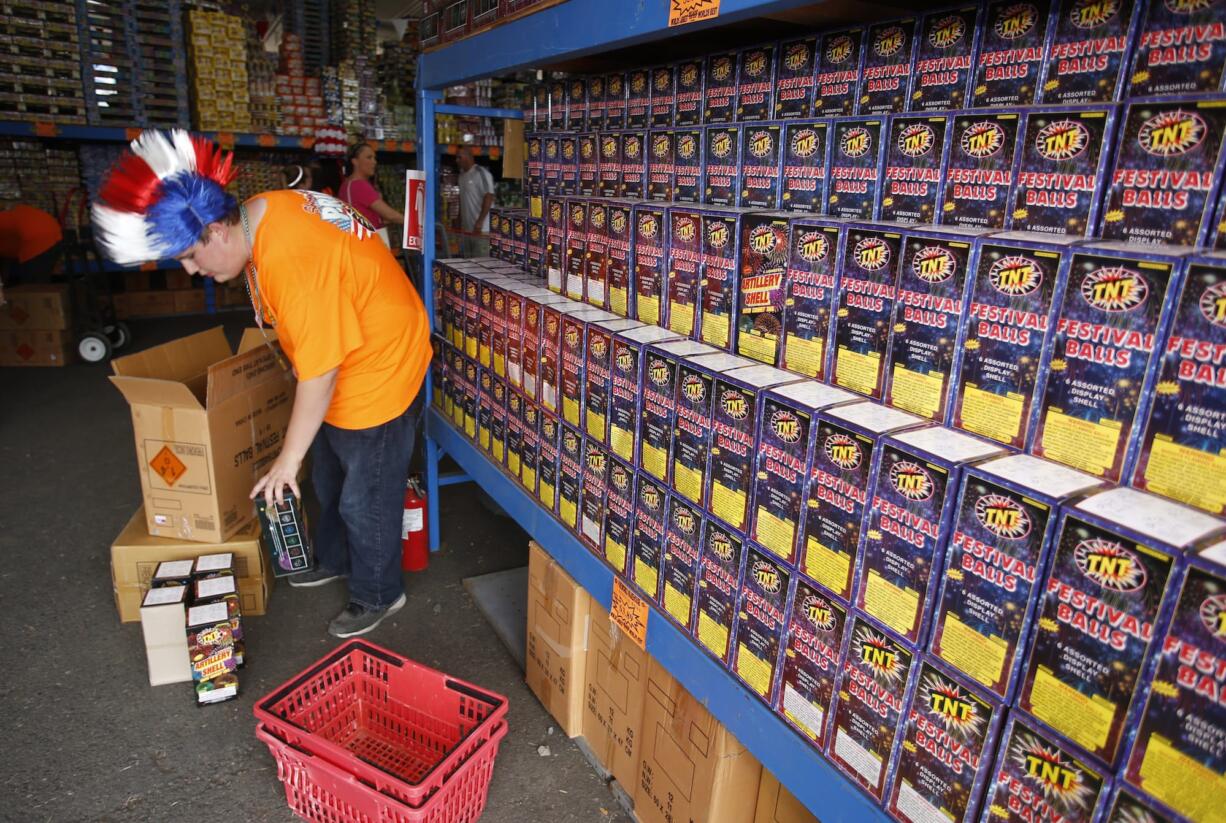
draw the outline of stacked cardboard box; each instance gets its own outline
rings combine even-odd
[[[251,114],[247,68],[247,46],[246,23],[240,18],[220,12],[193,9],[188,11],[188,58],[193,87],[193,123],[199,129],[244,132],[251,131]]]
[[[60,285],[32,286],[14,286],[5,290],[6,303],[0,307],[0,366],[63,366],[75,361],[75,340],[72,329],[72,313],[68,287]]]

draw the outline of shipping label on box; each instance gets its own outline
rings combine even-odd
[[[540,420],[541,414],[537,406],[530,400],[525,399],[522,409],[523,422],[522,427],[521,468],[519,480],[530,495],[536,496],[541,452],[541,437]]]
[[[589,203],[588,216],[588,236],[583,288],[586,302],[600,309],[604,309],[607,301],[608,258],[609,240],[609,207],[606,201],[595,200]]]
[[[614,458],[609,458],[608,483],[602,528],[603,538],[601,554],[617,575],[628,578],[627,562],[634,524],[634,515],[636,474],[633,468]]]
[[[1120,131],[1110,185],[1104,199],[1101,232],[1105,239],[1141,243],[1199,246],[1207,244],[1213,224],[1214,194],[1222,176],[1226,142],[1226,99],[1167,98],[1150,101],[1133,101],[1127,106]]]
[[[550,291],[561,294],[564,288],[564,272],[568,211],[564,201],[552,196],[546,204],[546,236],[545,265],[547,285]]]
[[[568,131],[579,132],[592,128],[587,123],[588,107],[588,83],[585,77],[572,77],[567,82],[566,113]]]
[[[831,762],[877,800],[881,800],[885,791],[887,772],[904,719],[903,710],[914,683],[916,663],[914,654],[898,641],[876,627],[864,617],[858,615],[849,620],[847,646],[838,683],[838,694],[832,726],[832,735],[828,756]]]
[[[773,210],[780,206],[780,174],[782,125],[774,123],[742,126],[742,137],[739,206]]]
[[[807,118],[811,116],[814,87],[817,41],[815,35],[781,42],[779,48],[773,119],[782,120]]]
[[[709,55],[706,59],[704,90],[703,124],[723,124],[735,122],[736,117],[737,85],[737,60],[738,56],[736,52],[722,52]]]
[[[592,137],[605,128],[606,90],[606,78],[602,75],[586,77],[587,87],[587,117],[585,125],[585,129]]]
[[[604,271],[607,289],[607,309],[620,317],[632,317],[633,282],[631,269],[633,257],[631,241],[633,222],[632,206],[628,203],[610,202],[607,211],[607,244]]]
[[[650,114],[651,74],[645,67],[628,71],[626,81],[627,93],[625,129],[645,130],[649,126]]]
[[[566,199],[567,223],[564,262],[564,281],[563,294],[573,300],[580,301],[584,299],[584,282],[586,277],[590,202],[584,199]]]
[[[697,314],[702,284],[702,261],[703,247],[702,214],[696,210],[672,208],[668,210],[669,228],[667,290],[668,329],[684,337],[698,337]],[[646,322],[640,311],[640,321]]]
[[[566,195],[579,195],[578,170],[579,155],[577,137],[573,135],[564,135],[559,138],[559,193]]]
[[[942,179],[944,175],[951,129],[949,116],[928,114],[921,116],[897,116],[891,117],[884,174],[880,192],[881,200],[879,215],[882,220],[928,223],[936,222],[939,215],[938,206]]]
[[[606,514],[606,499],[610,496],[609,489],[610,458],[607,450],[597,442],[589,438],[585,438],[583,448],[583,471],[578,533],[582,541],[588,548],[599,556],[603,556],[603,535],[602,531]]]
[[[621,140],[618,133],[605,132],[600,134],[598,144],[599,154],[598,169],[597,194],[604,197],[618,197],[621,193]]]
[[[910,17],[874,24],[868,28],[865,51],[865,61],[859,84],[859,114],[864,115],[881,114],[906,111],[910,100],[911,80],[916,51],[917,18]]]
[[[700,264],[701,276],[701,318],[699,322],[699,340],[728,352],[735,348],[737,296],[739,292],[739,250],[741,214],[734,211],[712,210],[703,212],[701,216],[702,239]]]
[[[666,614],[688,633],[690,626],[704,523],[701,509],[675,495],[671,495],[668,504],[665,541],[661,568],[662,574],[659,601]]]
[[[833,377],[836,384],[874,399],[881,398],[885,359],[888,353],[890,330],[902,253],[902,236],[899,232],[875,229],[870,225],[849,225],[844,243],[837,313],[833,335]]]
[[[737,71],[736,122],[753,122],[771,119],[775,92],[776,46],[772,43],[740,50],[737,60]]]
[[[555,197],[563,194],[561,182],[561,162],[560,137],[556,135],[545,135],[542,142],[544,155],[543,174],[543,186],[545,194],[550,197]]]
[[[743,537],[738,533],[709,518],[706,522],[699,565],[693,633],[700,646],[725,665],[729,664],[732,633],[734,629],[745,547]]]
[[[524,401],[521,394],[513,389],[508,389],[506,396],[506,467],[509,473],[517,479],[521,477],[522,470],[523,438],[523,427],[522,418]]]
[[[701,203],[703,194],[703,129],[678,129],[673,132],[673,200],[682,203]]]
[[[963,345],[964,354],[955,394],[952,425],[1019,449],[1027,446],[1038,406],[1034,399],[1039,386],[1040,366],[1045,365],[1056,306],[1063,294],[1070,251],[1068,245],[1034,243],[1006,237],[980,240]]]
[[[838,262],[842,253],[840,241],[842,223],[837,220],[794,219],[792,223],[782,323],[782,349],[779,362],[782,368],[814,379],[825,380],[827,376],[828,341],[838,276]]]
[[[646,161],[646,151],[644,143],[644,132],[628,132],[621,133],[620,141],[621,175],[620,195],[629,198],[642,198],[645,193]]]
[[[646,475],[639,472],[635,496],[633,536],[628,574],[630,580],[651,602],[658,602],[661,566],[664,552],[667,494],[665,488]]]
[[[747,214],[741,220],[740,259],[740,281],[737,297],[736,315],[737,319],[736,353],[773,366],[779,362],[779,356],[790,245],[790,224],[786,214]]]
[[[633,279],[635,312],[635,319],[651,325],[665,326],[667,320],[667,288],[669,266],[668,257],[670,246],[668,213],[664,207],[644,204],[639,204],[634,207],[634,275]]]
[[[1028,112],[1025,117],[1016,188],[1014,192],[1010,217],[1013,229],[1053,234],[1091,235],[1098,223],[1103,188],[1095,184],[1105,178],[1107,162],[1114,139],[1115,106],[1102,106],[1071,108],[1047,108]]]
[[[1115,482],[1126,475],[1135,461],[1135,441],[1139,438],[1143,401],[1152,393],[1153,379],[1149,363],[1165,319],[1168,288],[1179,275],[1179,260],[1093,245],[1073,255],[1069,271],[1069,282],[1053,335],[1051,369],[1043,393],[1033,449],[1034,453]]]
[[[943,111],[963,108],[967,104],[969,87],[974,69],[973,63],[980,31],[980,7],[973,5],[927,13],[922,18],[917,43],[909,109],[913,111]]]
[[[625,72],[615,72],[605,76],[604,130],[618,130],[626,127],[627,87],[627,76]]]
[[[599,196],[599,136],[595,132],[577,135],[578,162],[577,169],[577,194],[587,197]]]
[[[827,175],[829,122],[824,120],[785,123],[781,144],[783,153],[780,185],[780,206],[789,211],[821,213],[826,207],[826,181]]]
[[[747,552],[745,572],[742,577],[739,600],[740,607],[736,624],[731,665],[736,676],[770,706],[774,703],[775,675],[779,661],[781,644],[787,610],[791,573],[772,556],[750,547]]]
[[[675,67],[671,65],[653,67],[650,71],[651,83],[649,125],[653,128],[670,128],[673,124],[676,88],[677,80]]]
[[[1061,0],[1053,6],[1052,36],[1038,101],[1048,105],[1110,102],[1120,99],[1127,80],[1127,61],[1143,3],[1132,0],[1121,0],[1100,4]]]
[[[1219,0],[1195,0],[1188,2],[1148,3],[1136,34],[1128,97],[1141,97],[1159,94],[1176,94],[1220,91],[1226,86],[1226,34],[1222,27],[1222,15],[1226,5]]]
[[[664,202],[672,201],[675,181],[674,148],[675,134],[670,130],[656,130],[649,133],[649,142],[647,199]]]
[[[491,380],[490,427],[490,438],[491,442],[490,453],[495,463],[502,465],[506,462],[507,413],[506,409],[507,391],[506,382],[494,376]]]
[[[822,33],[817,43],[813,113],[817,117],[837,117],[855,115],[858,109],[858,83],[864,58],[864,45],[865,30],[861,27]]]
[[[740,175],[740,141],[741,129],[737,126],[708,126],[704,132],[704,202],[709,205],[735,206],[737,198]]]
[[[586,322],[576,315],[563,315],[562,320],[559,387],[563,422],[578,429],[582,424],[584,365],[586,346]]]
[[[1020,106],[1032,104],[1037,100],[1042,71],[1047,58],[1051,0],[1038,0],[1026,3],[1017,3],[1012,0],[994,0],[987,5],[984,16],[986,24],[981,35],[971,106],[975,108],[997,106]]]
[[[880,176],[884,158],[885,118],[849,118],[834,120],[831,138],[827,213],[833,216],[854,219],[870,220],[875,218]]]
[[[701,367],[691,360],[680,362],[677,380],[676,419],[672,459],[672,489],[686,500],[702,506],[706,500],[706,490],[709,477],[708,464],[714,397],[713,387],[715,371]]]
[[[580,432],[563,423],[560,427],[559,442],[558,477],[558,494],[557,513],[561,521],[574,533],[579,534],[579,506],[581,501],[584,452],[584,439]]]
[[[1017,165],[1020,117],[1016,111],[969,112],[954,116],[940,220],[942,224],[1001,229],[1008,225]]]
[[[808,739],[819,752],[825,751],[828,739],[826,722],[833,704],[835,682],[842,659],[847,613],[845,607],[800,575],[796,575],[793,594],[784,635],[777,711],[790,725]]]
[[[540,415],[540,441],[537,465],[537,497],[548,512],[556,512],[558,503],[559,466],[561,425],[555,415],[542,411]]]
[[[704,63],[701,57],[680,61],[674,66],[675,78],[674,125],[678,127],[689,127],[701,124],[704,100],[703,88],[704,74]]]

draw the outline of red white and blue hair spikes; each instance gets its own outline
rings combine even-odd
[[[139,136],[112,169],[92,210],[95,235],[105,254],[117,263],[130,264],[178,256],[196,243],[208,225],[219,220],[236,207],[235,198],[224,191],[235,175],[231,155],[225,154],[210,140],[177,129],[166,133],[147,129]]]

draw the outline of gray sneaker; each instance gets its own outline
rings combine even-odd
[[[347,638],[362,635],[375,629],[383,620],[399,611],[408,601],[403,592],[392,604],[381,609],[371,609],[351,602],[329,625],[329,634],[339,638]]]
[[[302,572],[292,575],[287,578],[290,585],[296,587],[314,587],[321,586],[339,579],[343,579],[346,575],[317,568],[312,570]]]

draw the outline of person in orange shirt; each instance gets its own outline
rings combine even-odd
[[[294,586],[317,586],[348,576],[349,604],[328,626],[334,637],[351,637],[368,632],[406,603],[400,566],[403,495],[422,402],[419,395],[431,358],[428,321],[423,303],[393,256],[364,218],[339,199],[301,189],[267,192],[240,204],[223,190],[233,176],[232,161],[207,140],[177,130],[168,134],[144,131],[111,174],[93,210],[94,227],[106,254],[121,263],[174,256],[188,272],[224,282],[244,276],[259,326],[272,325],[299,381],[282,452],[251,493],[280,502],[287,487],[299,495],[297,476],[309,448],[313,457],[312,477],[322,510],[314,534],[318,569],[289,578]]]

